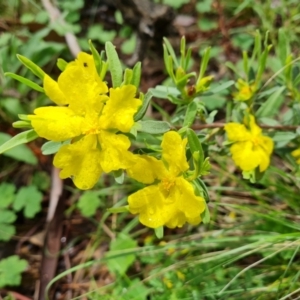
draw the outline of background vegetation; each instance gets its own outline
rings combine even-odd
[[[300,41],[300,4],[297,0],[265,1],[247,0],[213,1],[166,0],[157,2],[171,6],[174,19],[170,20],[171,28],[166,34],[178,55],[181,35],[186,37],[187,47],[192,48],[190,70],[198,71],[204,49],[210,46],[210,61],[205,75],[214,75],[213,88],[220,84],[241,78],[246,80],[248,75],[259,70],[260,62],[258,55],[245,66],[245,51],[252,57],[256,38],[261,35],[263,49],[272,43],[260,81],[258,118],[261,124],[268,128],[276,145],[271,166],[260,180],[254,183],[243,179],[240,171],[235,167],[224,146],[222,137],[213,141],[209,138],[224,133],[216,124],[226,122],[239,108],[232,100],[236,88],[233,84],[216,95],[206,95],[201,98],[207,110],[194,126],[209,143],[206,150],[212,166],[210,174],[203,177],[209,191],[211,219],[209,224],[172,230],[166,229],[162,239],[158,239],[153,231],[140,225],[137,218],[127,213],[113,214],[106,211],[107,207],[125,205],[127,195],[138,188],[135,182],[128,180],[121,188],[112,177],[104,176],[92,191],[78,191],[69,180],[64,181],[63,196],[54,214],[52,207],[54,194],[61,187],[55,182],[56,174],[52,167],[52,155],[42,155],[43,140],[39,139],[26,145],[19,146],[0,156],[0,299],[45,299],[45,293],[52,299],[133,299],[137,300],[216,299],[300,299],[300,280],[299,169],[290,152],[299,146],[300,95],[299,90],[300,79],[298,62]],[[14,72],[39,83],[16,57],[16,53],[26,56],[55,78],[59,72],[55,61],[60,57],[68,61],[72,59],[72,43],[66,43],[65,37],[72,32],[76,37],[82,50],[89,51],[88,40],[92,39],[100,53],[106,41],[113,41],[124,64],[131,64],[138,52],[138,45],[144,41],[143,33],[127,21],[123,10],[107,1],[56,0],[57,13],[47,6],[48,1],[18,0],[0,2],[0,145],[20,131],[10,125],[18,119],[18,114],[29,114],[37,107],[51,103],[44,95],[13,79],[4,76],[4,72]],[[155,35],[150,41],[143,56],[141,92],[156,87],[147,117],[182,125],[183,118],[175,106],[156,86],[170,86],[170,81],[163,65],[162,39]]]

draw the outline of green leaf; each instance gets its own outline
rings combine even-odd
[[[133,70],[133,71],[131,83],[133,85],[138,89],[140,84],[141,74],[141,62],[138,62],[134,65]]]
[[[108,212],[113,213],[118,213],[127,212],[129,211],[129,207],[128,205],[126,206],[112,207],[107,209]]]
[[[204,153],[202,148],[201,143],[198,137],[194,131],[192,129],[188,128],[186,132],[187,134],[188,141],[191,152],[193,154],[197,152],[199,152],[199,155],[197,163],[201,170],[201,167],[204,161]]]
[[[209,223],[211,218],[210,217],[210,212],[207,204],[205,200],[205,209],[203,213],[201,215],[202,220],[204,224],[208,224]]]
[[[152,95],[155,97],[163,99],[168,99],[168,95],[178,96],[180,95],[180,91],[177,88],[173,87],[168,87],[160,85],[159,85],[154,88],[152,88],[148,91],[151,91]]]
[[[68,64],[68,62],[67,62],[61,58],[58,58],[57,61],[57,66],[59,69],[59,70],[63,72],[66,68]]]
[[[101,200],[98,195],[99,194],[94,191],[85,191],[81,196],[78,201],[77,208],[81,211],[82,215],[86,217],[90,217],[94,216],[97,210],[101,205]]]
[[[68,140],[63,142],[59,142],[49,141],[47,142],[42,145],[41,150],[43,155],[48,155],[52,154],[57,153],[60,148],[64,145],[66,145],[70,143],[70,140]]]
[[[25,145],[19,145],[3,153],[4,156],[10,157],[16,160],[24,162],[29,164],[36,165],[38,161],[36,157],[30,149]],[[11,136],[5,133],[0,133],[0,144],[4,144],[10,142],[12,138]],[[1,145],[0,148],[2,147]]]
[[[99,42],[104,44],[105,43],[114,39],[116,35],[116,31],[114,30],[105,30],[103,26],[100,24],[93,24],[88,27],[88,31],[87,35],[89,39],[94,40],[98,40]]]
[[[22,259],[21,259],[16,255],[14,255],[0,261],[0,288],[2,288],[6,286],[16,286],[20,285],[21,281],[21,273],[26,269],[28,264],[27,264],[26,260]]]
[[[153,134],[161,134],[166,132],[170,130],[171,127],[169,123],[165,121],[156,121],[148,120],[146,121],[140,121],[137,123],[139,126],[138,131]]]
[[[210,47],[209,47],[205,49],[202,59],[200,67],[199,75],[196,85],[198,85],[198,84],[202,78],[203,78],[206,71],[210,56]]]
[[[2,241],[6,242],[10,240],[16,233],[16,229],[14,225],[4,223],[0,222],[0,241]],[[2,212],[0,209],[0,217],[2,217]]]
[[[106,42],[105,45],[106,53],[108,60],[109,67],[112,79],[112,83],[114,88],[121,86],[122,82],[122,66],[117,53],[114,46],[111,42]]]
[[[180,8],[183,4],[189,3],[189,0],[164,0],[163,2],[164,4],[172,7],[176,9]]]
[[[209,161],[209,157],[206,157],[203,163],[199,172],[199,174],[200,176],[209,174],[209,172],[211,168],[210,162]]]
[[[129,38],[130,39],[127,39],[122,43],[121,48],[122,53],[127,54],[132,54],[136,48],[137,40],[137,38],[135,34],[131,34]]]
[[[6,76],[8,76],[20,82],[25,84],[33,89],[38,91],[44,93],[44,89],[40,86],[32,81],[21,76],[15,74],[13,73],[7,72],[3,74]]]
[[[143,300],[147,299],[147,295],[152,291],[144,285],[137,277],[130,282],[130,286],[122,288],[127,291],[125,292],[123,296],[122,294],[122,300]]]
[[[133,72],[131,69],[127,68],[126,67],[124,74],[124,79],[122,84],[127,85],[129,85],[130,84],[132,80]]]
[[[15,199],[13,206],[14,210],[19,211],[24,208],[24,216],[27,218],[33,218],[36,214],[37,213],[41,211],[41,203],[43,196],[37,189],[35,186],[28,186],[26,187],[22,187],[18,192]]]
[[[31,141],[37,138],[38,137],[37,133],[33,130],[29,130],[18,134],[0,146],[0,154],[1,154],[17,146]]]
[[[163,38],[163,40],[168,54],[169,53],[171,55],[172,61],[175,65],[175,68],[178,68],[179,66],[179,65],[176,55],[172,46],[167,38]]]
[[[134,121],[136,122],[143,118],[146,112],[153,95],[151,91],[149,90],[145,95],[143,98],[143,102],[142,105],[139,110],[134,116]]]
[[[155,234],[158,239],[162,239],[164,236],[164,227],[162,226],[159,227],[154,229]]]
[[[286,65],[285,64],[286,59],[290,53],[290,47],[288,39],[288,35],[283,27],[280,27],[278,31],[278,44],[276,48],[278,55],[279,58],[281,62],[282,66]]]
[[[205,198],[206,202],[209,203],[210,201],[210,199],[209,195],[208,190],[203,180],[200,179],[202,178],[198,178],[192,182],[197,186],[197,191],[199,191],[201,196]]]
[[[4,97],[2,94],[1,96],[0,107],[2,107],[8,115],[8,117],[12,116],[14,120],[18,114],[19,113],[25,113],[26,111],[24,108],[24,106],[19,99],[11,97]]]
[[[16,188],[14,184],[4,182],[0,184],[0,196],[1,194],[0,203],[0,208],[7,208],[14,200],[15,196],[15,192]]]
[[[115,179],[115,181],[119,184],[123,184],[125,175],[123,170],[121,168],[120,170],[114,171],[113,170],[113,175]]]
[[[100,76],[102,68],[102,61],[101,57],[99,53],[94,46],[91,40],[89,40],[89,43],[90,49],[92,53],[96,69],[99,76]]]
[[[15,121],[17,122],[13,122],[12,126],[15,128],[28,128],[26,129],[31,128],[32,130],[31,122],[29,121]]]
[[[277,131],[272,138],[274,140],[272,141],[279,142],[288,142],[292,140],[297,137],[297,134],[293,132],[289,132]]]
[[[35,15],[31,13],[23,13],[20,17],[20,21],[22,24],[26,24],[29,23],[34,22],[35,18]]]
[[[122,250],[126,250],[137,247],[137,241],[132,239],[131,237],[123,233],[120,233],[114,241],[113,239],[110,245],[110,250],[105,256],[108,258],[117,254],[113,252],[116,251],[120,252],[120,256],[112,258],[107,260],[107,266],[110,271],[111,272],[117,275],[124,275],[130,266],[134,263],[135,259],[135,255],[134,254],[130,254],[122,253]]]
[[[213,0],[204,0],[200,2],[197,2],[196,7],[197,12],[202,13],[207,13],[211,11],[212,11],[212,6]]]
[[[13,211],[4,209],[0,209],[0,241],[9,241],[14,234],[16,233],[15,226],[10,223],[14,223],[17,217],[15,213]]]
[[[226,82],[225,82],[209,90],[209,91],[202,94],[203,96],[207,95],[216,94],[222,91],[227,89],[231,86],[234,85],[235,82],[231,80]]]
[[[27,114],[18,114],[19,119],[25,121],[29,121],[30,123],[30,120]]]
[[[43,70],[29,59],[24,56],[17,54],[17,57],[21,63],[27,67],[31,72],[42,80],[44,79],[45,73]]]
[[[194,122],[197,112],[197,104],[194,102],[192,102],[188,104],[186,112],[185,117],[183,124],[183,127],[188,126],[186,127],[190,127]]]
[[[209,31],[217,28],[218,24],[217,22],[211,19],[202,17],[202,19],[201,17],[197,23],[198,27],[202,30],[200,31]]]
[[[285,89],[285,87],[284,86],[279,88],[261,105],[256,114],[256,117],[260,118],[265,117],[271,117],[278,113],[279,109],[281,105],[284,100],[283,97],[280,97],[283,92]]]
[[[16,215],[13,211],[7,210],[1,210],[1,223],[11,224],[12,223],[16,220]]]

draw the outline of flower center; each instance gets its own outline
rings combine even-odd
[[[165,191],[169,192],[171,188],[175,185],[175,180],[173,178],[169,179],[171,178],[163,178],[161,181],[162,186]]]
[[[98,127],[99,126],[94,126],[96,127],[93,127],[83,132],[85,135],[96,134],[98,134],[100,131]]]
[[[98,116],[86,116],[84,122],[82,130],[82,132],[84,135],[97,134],[100,132],[100,128],[98,118]]]
[[[254,147],[256,147],[260,145],[260,139],[257,137],[253,137],[252,140],[252,144],[253,142]]]

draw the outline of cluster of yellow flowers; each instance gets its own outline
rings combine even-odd
[[[140,222],[148,227],[157,228],[164,225],[171,228],[183,226],[187,222],[194,225],[201,223],[200,215],[205,209],[205,200],[200,196],[196,195],[192,182],[188,181],[186,173],[190,168],[186,158],[186,149],[187,139],[181,137],[179,133],[171,131],[164,134],[161,145],[162,149],[161,160],[149,155],[136,155],[129,151],[131,143],[129,138],[124,134],[129,133],[134,124],[134,116],[143,102],[136,97],[136,87],[132,85],[124,85],[120,87],[108,89],[107,84],[101,80],[96,70],[93,56],[82,52],[74,62],[69,63],[56,82],[45,74],[43,84],[45,93],[57,106],[42,107],[35,109],[34,114],[29,116],[33,128],[39,136],[51,141],[62,142],[69,141],[59,149],[54,158],[54,165],[61,170],[60,177],[65,178],[71,177],[78,188],[83,189],[89,189],[94,186],[103,172],[107,173],[121,169],[126,170],[128,176],[148,186],[129,196],[129,211],[134,214],[139,214]]]

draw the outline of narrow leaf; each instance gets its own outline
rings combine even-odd
[[[131,83],[132,84],[138,89],[140,84],[141,74],[141,62],[137,62],[134,66],[133,69],[133,73]]]
[[[12,138],[11,139],[0,146],[0,154],[5,152],[17,146],[31,141],[37,138],[38,137],[37,133],[33,130],[30,130],[20,133]]]
[[[124,79],[122,84],[127,85],[129,85],[131,83],[133,75],[133,71],[131,69],[127,68],[126,67],[124,74]]]
[[[96,70],[99,76],[101,74],[102,64],[102,62],[101,57],[99,53],[94,46],[91,40],[89,40],[89,43],[90,49],[92,53],[95,65]]]
[[[140,128],[138,128],[138,131],[153,134],[161,134],[166,132],[170,130],[171,127],[169,123],[164,121],[154,121],[150,120],[148,121],[139,121],[138,123],[140,126]]]
[[[211,88],[208,92],[204,93],[202,93],[203,96],[208,95],[215,94],[219,93],[219,92],[227,89],[235,83],[233,80],[229,80],[231,81],[227,81],[213,88]]]
[[[32,122],[26,121],[17,121],[12,124],[14,128],[32,128],[31,123]]]
[[[176,68],[180,67],[179,66],[179,65],[176,55],[172,46],[167,38],[163,38],[164,42],[166,46],[167,51],[169,52],[171,56]]]
[[[135,122],[140,121],[138,120],[142,119],[146,112],[150,102],[153,96],[152,92],[149,90],[145,95],[143,99],[143,102],[141,107],[137,113],[135,114],[134,119]]]
[[[42,80],[44,79],[45,73],[43,70],[29,59],[24,56],[17,54],[17,57],[21,63],[27,67],[31,72]]]
[[[44,89],[42,87],[30,80],[16,74],[9,72],[4,73],[5,76],[8,76],[20,82],[25,84],[33,89],[44,93]]]
[[[198,80],[196,84],[196,86],[203,77],[206,71],[210,56],[210,47],[209,47],[205,49],[204,54],[202,58],[199,74]]]
[[[256,115],[258,118],[267,117],[271,117],[279,112],[277,111],[282,103],[281,95],[285,89],[284,85],[283,87],[278,88],[276,92],[275,92],[261,105],[256,114]]]
[[[164,236],[164,227],[162,226],[154,229],[156,237],[159,239],[162,239]]]
[[[201,170],[201,167],[204,160],[204,152],[201,145],[200,141],[198,137],[194,131],[192,129],[188,128],[186,132],[187,132],[188,141],[190,148],[192,154],[196,152],[199,152],[198,162],[197,163],[199,166],[199,170]]]
[[[203,213],[201,214],[202,220],[204,224],[208,224],[210,221],[210,212],[207,204],[205,200],[205,209]]]
[[[183,127],[188,126],[186,127],[190,127],[193,123],[195,119],[197,112],[197,104],[194,102],[192,102],[188,104],[186,112],[185,117],[183,124]]]
[[[42,145],[41,150],[43,155],[48,155],[53,154],[58,152],[58,151],[62,146],[70,143],[70,140],[68,140],[63,142],[59,142],[49,141],[47,142]]]
[[[105,45],[106,53],[108,60],[109,67],[112,79],[112,83],[114,88],[121,86],[122,80],[122,66],[117,53],[114,46],[111,42],[106,42]]]
[[[57,61],[57,67],[62,71],[64,71],[66,68],[68,64],[66,61],[61,58],[58,58]]]

